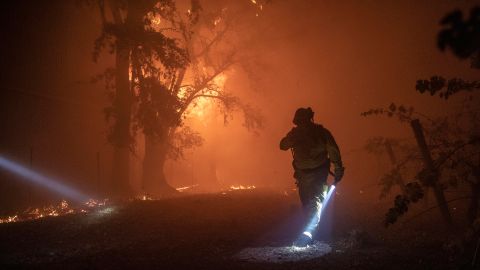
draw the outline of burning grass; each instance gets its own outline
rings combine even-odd
[[[40,219],[42,218],[49,217],[63,216],[63,215],[83,213],[88,213],[95,209],[106,206],[108,199],[100,200],[90,199],[83,204],[79,206],[74,207],[65,200],[63,200],[59,203],[55,205],[50,205],[38,208],[29,208],[22,212],[14,215],[8,216],[0,217],[0,223],[9,223]]]
[[[108,199],[99,200],[95,199],[90,199],[80,206],[73,206],[67,201],[63,199],[60,203],[37,208],[29,208],[22,212],[13,215],[0,217],[0,224],[5,223],[12,223],[39,219],[47,217],[51,217],[62,216],[70,214],[89,213],[98,208],[106,206]],[[256,186],[252,185],[231,185],[227,191],[248,190],[252,190],[256,189]],[[147,194],[144,194],[135,197],[131,200],[151,201],[160,199]],[[179,193],[190,192],[199,186],[198,184],[194,185],[175,188]]]
[[[247,186],[239,185],[231,185],[229,188],[230,191],[239,190],[249,190],[256,189],[256,186],[252,185]]]

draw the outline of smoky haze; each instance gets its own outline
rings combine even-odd
[[[311,106],[315,112],[315,121],[327,127],[334,135],[341,149],[347,170],[344,185],[353,189],[374,185],[383,171],[378,167],[389,163],[381,163],[362,150],[368,137],[379,136],[413,139],[410,126],[380,117],[372,118],[361,117],[360,113],[372,108],[389,106],[391,102],[411,106],[428,115],[443,115],[461,105],[421,95],[415,91],[415,81],[436,74],[448,77],[461,76],[471,78],[475,76],[467,61],[461,61],[449,54],[440,52],[436,47],[436,36],[438,32],[440,19],[451,10],[458,8],[468,9],[468,2],[442,1],[438,2],[394,1],[279,1],[267,6],[258,19],[259,38],[252,43],[252,49],[262,51],[263,64],[259,72],[265,76],[258,86],[258,91],[249,91],[249,87],[244,78],[232,78],[227,81],[227,85],[262,109],[266,122],[258,137],[241,128],[241,121],[238,117],[227,126],[215,128],[219,178],[228,182],[287,187],[293,185],[290,153],[278,150],[279,141],[292,127],[293,114],[297,108]],[[203,134],[208,137],[208,131],[202,130]]]
[[[469,1],[274,1],[264,6],[258,17],[252,14],[248,19],[255,28],[243,28],[238,31],[252,31],[254,37],[244,49],[254,50],[259,57],[254,71],[262,78],[252,82],[238,67],[228,71],[225,87],[262,112],[265,126],[256,134],[242,126],[243,116],[236,112],[226,126],[220,113],[211,112],[186,121],[204,137],[204,146],[186,151],[184,159],[168,162],[165,169],[169,183],[176,187],[199,184],[207,186],[213,176],[223,185],[250,185],[283,189],[294,188],[290,152],[279,151],[279,141],[292,127],[293,114],[298,107],[311,107],[315,112],[315,120],[331,131],[340,147],[346,168],[342,188],[353,190],[375,184],[380,173],[379,163],[362,150],[367,138],[378,135],[411,139],[410,127],[387,119],[361,117],[360,113],[374,107],[388,106],[392,102],[413,106],[428,115],[440,115],[458,106],[459,102],[448,102],[418,94],[415,90],[415,80],[437,74],[447,77],[462,76],[467,80],[474,76],[467,63],[437,49],[435,41],[439,28],[438,22],[446,13],[456,8],[466,10],[471,6]],[[47,4],[27,1],[2,9],[2,63],[0,151],[33,168],[57,177],[92,194],[99,192],[110,174],[112,150],[106,139],[107,126],[102,112],[108,101],[103,84],[90,84],[91,78],[114,64],[114,58],[106,53],[95,64],[91,57],[94,41],[100,33],[100,20],[94,10],[77,6],[74,1],[51,1]],[[133,157],[131,180],[137,190],[141,191],[142,141]],[[33,192],[4,172],[1,176],[2,190],[16,190],[31,199]],[[13,198],[6,196],[4,204]]]

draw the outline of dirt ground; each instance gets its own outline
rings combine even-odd
[[[321,243],[331,248],[331,252],[323,256],[311,257],[295,261],[272,262],[250,261],[238,256],[245,248],[290,247],[295,237],[302,230],[301,213],[296,194],[288,194],[257,190],[195,195],[152,201],[136,201],[108,206],[93,213],[70,215],[16,223],[0,224],[0,269],[22,268],[49,269],[250,269],[470,269],[471,257],[461,261],[447,244],[450,236],[443,232],[440,225],[432,227],[432,220],[385,229],[381,224],[385,206],[365,202],[361,200],[336,198],[326,217],[322,222]]]

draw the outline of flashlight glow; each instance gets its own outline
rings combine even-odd
[[[329,202],[331,197],[334,192],[335,188],[336,188],[335,185],[331,185],[327,194],[325,197],[324,201],[325,207],[327,206],[328,202]]]
[[[324,208],[326,208],[335,189],[335,185],[331,185],[328,191],[329,192],[324,192],[324,200],[322,205],[321,203],[316,214],[314,214],[308,225],[303,233],[303,234],[307,236],[311,239],[313,238],[313,233],[315,230],[320,221],[322,214]]]
[[[32,170],[18,164],[7,159],[0,155],[0,167],[11,172],[23,177],[21,179],[27,180],[34,183],[42,186],[46,188],[62,195],[76,201],[81,202],[85,201],[89,198],[81,193],[68,186],[61,183],[61,182],[42,175]]]

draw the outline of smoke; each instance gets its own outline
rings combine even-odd
[[[189,123],[206,139],[203,146],[186,153],[184,159],[169,162],[166,167],[167,178],[174,187],[216,183],[213,188],[241,184],[290,190],[294,188],[290,154],[279,150],[279,140],[291,129],[293,114],[298,107],[311,106],[315,112],[315,120],[331,131],[340,147],[347,171],[339,192],[351,190],[357,193],[359,189],[375,184],[382,170],[381,165],[361,149],[369,137],[380,135],[407,138],[412,137],[409,128],[389,119],[360,117],[360,113],[373,107],[387,106],[393,101],[399,104],[412,105],[427,114],[445,114],[455,102],[450,102],[448,106],[441,100],[419,95],[414,90],[416,80],[435,74],[451,77],[460,75],[467,80],[475,75],[466,63],[436,50],[435,41],[439,21],[443,15],[457,7],[467,8],[468,2],[442,1],[301,1],[269,1],[260,11],[245,15],[238,26],[237,40],[228,46],[237,46],[240,56],[248,61],[249,73],[241,67],[234,67],[228,72],[225,87],[244,102],[260,109],[264,118],[264,128],[255,134],[244,127],[242,112],[234,113],[227,126],[221,113],[209,117],[209,125],[198,119]],[[102,109],[109,104],[102,84],[90,84],[90,79],[114,63],[114,59],[106,54],[101,57],[99,63],[93,63],[91,56],[94,41],[100,33],[98,13],[60,0],[50,5],[12,5],[4,11],[22,17],[4,25],[7,32],[19,32],[20,36],[2,44],[3,51],[10,52],[2,67],[2,82],[7,89],[2,89],[2,118],[1,150],[26,159],[30,145],[34,150],[34,166],[39,169],[55,169],[59,174],[76,176],[88,190],[98,190],[109,180],[112,149],[105,140],[106,126]],[[138,188],[143,158],[140,150],[134,154],[132,181]],[[207,1],[205,9],[223,2]],[[251,5],[250,0],[238,6]]]
[[[253,69],[259,78],[252,86],[248,76],[237,69],[229,75],[226,86],[244,100],[260,108],[265,118],[265,126],[258,137],[242,128],[242,115],[237,113],[226,127],[219,118],[214,126],[197,127],[206,139],[205,146],[194,151],[193,157],[188,158],[195,168],[206,167],[202,162],[208,159],[208,149],[215,149],[216,176],[220,182],[253,184],[263,186],[284,188],[293,187],[291,160],[291,155],[278,149],[279,140],[291,129],[293,114],[298,107],[312,107],[315,112],[315,120],[331,131],[340,147],[347,170],[342,189],[358,190],[375,184],[382,171],[382,164],[362,150],[367,138],[379,135],[407,139],[411,137],[410,128],[390,119],[361,117],[360,113],[374,107],[387,106],[392,102],[410,105],[427,114],[441,114],[446,112],[444,101],[419,95],[415,90],[415,83],[417,79],[439,72],[449,76],[471,74],[468,65],[438,51],[435,46],[438,20],[447,12],[454,7],[452,2],[446,1],[432,3],[377,1],[362,2],[348,1],[340,3],[332,1],[272,1],[252,24],[255,38],[249,45],[258,55]],[[193,169],[198,174],[193,177],[194,181],[208,181],[209,175]]]

